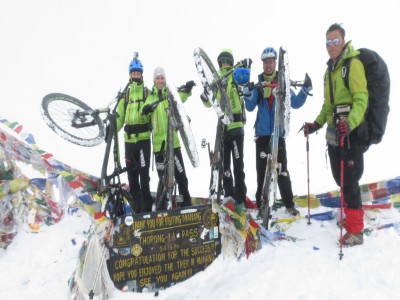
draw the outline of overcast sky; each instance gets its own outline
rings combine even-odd
[[[325,46],[325,30],[334,22],[343,23],[347,40],[352,40],[355,47],[367,47],[377,50],[388,63],[392,81],[391,110],[386,136],[380,145],[372,147],[366,155],[365,173],[362,182],[368,182],[398,176],[399,162],[392,159],[399,136],[399,90],[396,84],[399,80],[399,66],[397,38],[393,33],[400,26],[395,1],[291,1],[189,1],[161,1],[47,0],[17,0],[0,2],[0,94],[2,106],[0,116],[22,123],[25,131],[33,133],[39,146],[55,155],[55,157],[80,169],[99,175],[104,147],[83,148],[62,140],[45,125],[40,116],[40,102],[45,95],[52,92],[67,93],[87,103],[94,108],[104,107],[126,85],[128,78],[128,66],[134,51],[138,52],[144,66],[145,84],[151,88],[154,67],[163,66],[167,73],[167,80],[179,85],[189,80],[197,81],[193,95],[185,105],[199,149],[201,166],[194,170],[187,160],[186,164],[192,195],[207,195],[208,179],[197,183],[190,179],[209,172],[208,151],[199,148],[201,139],[205,138],[213,144],[215,133],[216,116],[213,110],[204,108],[199,98],[202,89],[193,60],[193,49],[203,47],[215,64],[218,53],[225,48],[232,48],[236,61],[249,56],[254,62],[251,75],[253,81],[262,70],[260,55],[266,46],[285,46],[289,54],[291,76],[292,80],[302,80],[306,71],[311,76],[314,86],[314,94],[300,110],[292,110],[291,132],[288,141],[288,157],[295,193],[306,194],[306,162],[305,139],[298,131],[304,121],[313,121],[322,106],[322,78],[328,57]],[[330,171],[326,166],[324,133],[310,137],[311,188],[317,193],[335,187]],[[254,113],[249,113],[246,127],[245,162],[246,179],[250,194],[256,191],[253,134]]]

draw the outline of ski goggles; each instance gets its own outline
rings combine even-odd
[[[332,39],[326,40],[326,47],[328,47],[332,45],[337,46],[338,46],[340,42],[339,38],[336,38]]]
[[[227,57],[221,57],[219,61],[221,65],[224,64],[234,65],[233,64],[233,60],[231,58]]]

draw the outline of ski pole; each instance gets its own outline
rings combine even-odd
[[[340,186],[341,191],[340,208],[340,225],[341,223],[340,230],[340,243],[339,241],[340,247],[340,251],[339,255],[340,261],[344,255],[342,252],[343,240],[343,216],[344,196],[343,188],[344,186],[344,135],[340,135],[340,153],[341,159],[340,163],[341,173],[340,178],[340,182],[341,188]]]

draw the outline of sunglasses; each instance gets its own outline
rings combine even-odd
[[[335,39],[327,40],[326,41],[326,47],[328,47],[332,45],[333,44],[334,46],[338,46],[340,42],[339,38],[333,38]]]

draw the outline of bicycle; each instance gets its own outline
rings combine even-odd
[[[202,148],[208,147],[211,169],[211,175],[209,189],[209,197],[210,201],[220,203],[223,192],[223,186],[222,182],[224,167],[223,163],[224,143],[224,131],[225,125],[228,125],[233,122],[233,116],[232,109],[230,105],[229,99],[226,93],[226,79],[236,68],[241,66],[241,63],[237,63],[229,72],[222,77],[218,73],[205,51],[200,48],[196,48],[194,52],[194,60],[201,82],[211,101],[213,107],[216,112],[218,117],[215,141],[213,150],[211,150],[210,143],[203,138],[201,145]],[[219,101],[216,100],[218,96]]]
[[[125,224],[132,224],[133,220],[131,213],[135,211],[135,206],[129,191],[123,188],[121,181],[120,175],[127,171],[127,167],[122,168],[119,158],[119,154],[118,133],[116,129],[116,109],[117,105],[112,109],[110,108],[112,104],[117,103],[122,99],[129,85],[128,83],[123,92],[119,92],[116,98],[110,102],[105,108],[93,109],[77,98],[61,93],[52,93],[45,96],[42,101],[41,106],[41,111],[42,117],[47,125],[58,135],[68,141],[81,146],[90,147],[98,145],[105,140],[106,145],[101,172],[101,176],[97,192],[101,196],[105,199],[102,209],[115,223],[117,217],[123,217]],[[107,174],[110,154],[112,144],[113,146],[113,158],[114,168],[111,174]],[[128,205],[132,211],[129,213]]]
[[[287,52],[282,46],[279,50],[278,67],[278,82],[270,84],[262,83],[253,85],[257,87],[270,87],[271,89],[275,89],[276,97],[274,119],[274,129],[269,143],[270,152],[263,157],[267,159],[266,169],[261,196],[261,206],[260,211],[263,226],[268,230],[269,221],[271,218],[271,210],[276,200],[278,177],[281,172],[281,165],[278,161],[278,148],[280,133],[282,133],[284,138],[288,136],[290,127],[291,90],[290,89],[291,86],[296,88],[303,86],[303,82],[290,80]]]
[[[148,112],[152,112],[156,109],[158,105],[164,101],[168,101],[168,107],[166,108],[167,118],[167,130],[166,143],[163,143],[160,152],[163,152],[164,159],[161,165],[162,174],[159,180],[155,200],[155,204],[156,210],[169,210],[177,207],[178,200],[183,200],[176,194],[177,188],[177,183],[175,179],[175,163],[174,132],[178,130],[184,143],[186,151],[193,166],[196,167],[199,165],[197,150],[192,133],[190,129],[188,118],[184,112],[178,91],[182,91],[185,87],[184,85],[178,88],[178,90],[174,87],[167,86],[167,99],[161,99],[148,104]],[[146,109],[147,104],[142,110]],[[159,164],[156,169],[159,169]]]

